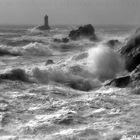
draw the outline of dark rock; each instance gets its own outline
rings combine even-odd
[[[131,77],[134,84],[135,82],[135,85],[140,85],[140,65],[138,65],[135,69],[135,70],[131,72]]]
[[[14,69],[10,71],[10,72],[2,74],[0,74],[0,79],[7,80],[16,80],[25,82],[29,82],[28,76],[27,75],[24,70],[20,69]]]
[[[107,43],[107,45],[111,46],[112,47],[113,47],[120,44],[120,41],[116,39],[117,40],[109,40]]]
[[[69,39],[68,38],[64,38],[60,39],[55,38],[53,41],[59,43],[68,43],[69,41]]]
[[[91,81],[80,79],[82,80],[78,79],[80,80],[74,81],[74,80],[69,82],[67,85],[72,88],[77,90],[84,91],[89,91],[93,89],[93,87],[90,82]]]
[[[69,34],[69,38],[72,40],[77,40],[83,38],[87,38],[91,40],[97,40],[97,38],[95,34],[95,30],[93,26],[91,24],[87,24],[89,25],[86,25],[82,27],[83,26],[80,27],[76,30],[72,30]]]
[[[136,70],[132,71],[132,75],[138,73],[140,73],[140,65],[139,65],[134,69]]]
[[[68,43],[69,41],[69,39],[67,38],[63,38],[62,41],[64,43]]]
[[[1,48],[0,51],[0,56],[6,56],[4,55],[15,56],[21,56],[21,54],[17,52],[10,52],[10,51],[3,48]]]
[[[121,49],[121,54],[125,57],[126,61],[126,69],[131,72],[132,71],[140,64],[140,28],[135,32],[136,33],[132,35],[129,39],[125,46]]]
[[[47,27],[43,25],[36,28],[39,30],[49,30],[50,28],[51,27]]]
[[[119,77],[112,80],[108,83],[107,82],[106,86],[113,86],[123,88],[129,85],[131,85],[131,87],[139,87],[140,85],[140,65],[139,65],[134,69],[136,70],[134,70],[126,76]]]
[[[52,41],[59,43],[63,42],[62,41],[61,39],[56,38]]]
[[[53,60],[49,59],[48,59],[45,65],[47,65],[54,64]]]
[[[53,45],[53,48],[59,51],[64,52],[75,50],[79,49],[80,47],[75,45],[75,44],[70,43],[72,44],[67,43],[69,44],[62,44],[58,45],[57,43],[57,45]]]
[[[129,85],[131,81],[131,77],[129,75],[127,76],[116,78],[112,80],[108,83],[107,82],[106,86],[113,86],[121,88],[123,88]]]
[[[44,25],[37,27],[37,29],[42,30],[49,30],[50,29],[48,21],[48,17],[47,14],[44,18]]]
[[[62,120],[58,120],[55,122],[61,125],[71,125],[73,122],[74,121],[72,116],[68,116],[61,119]]]

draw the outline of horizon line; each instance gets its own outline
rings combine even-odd
[[[90,24],[94,26],[138,26],[139,28],[140,24],[139,25],[137,24],[99,24],[85,23],[87,24],[82,23],[80,24],[50,24],[50,26],[63,26],[67,25],[70,26],[74,26],[85,25]],[[40,26],[40,24],[27,24],[29,23],[22,24],[18,24],[12,23],[14,24],[4,23],[0,23],[0,26]]]

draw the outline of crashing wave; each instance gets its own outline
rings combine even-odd
[[[121,56],[115,52],[110,48],[104,45],[98,45],[97,47],[90,49],[88,53],[89,55],[87,59],[87,67],[88,71],[94,75],[99,79],[101,80],[105,80],[110,79],[115,77],[116,75],[117,74],[123,71],[124,69],[124,61],[122,57],[121,59]]]
[[[51,56],[52,54],[52,52],[49,48],[49,47],[40,43],[34,42],[36,43],[31,43],[23,47],[22,50],[23,55],[27,55],[40,56]]]
[[[20,56],[21,55],[20,52],[19,52],[12,48],[5,46],[0,46],[0,56],[6,56],[4,55],[15,56]]]
[[[1,45],[3,46],[0,46],[0,56],[8,55],[11,56],[52,56],[52,52],[50,48],[49,50],[49,47],[46,45],[41,44],[41,43],[36,42],[34,43],[29,43],[29,44],[22,47],[17,47],[5,46]]]
[[[10,46],[24,46],[30,43],[44,43],[40,40],[26,39],[19,39],[17,40],[6,40],[3,44]]]
[[[47,69],[49,70],[40,70],[39,68],[35,68],[34,70],[33,68],[33,75],[37,80],[39,82],[43,84],[47,84],[51,82],[54,82],[59,83],[65,85],[74,89],[85,91],[89,91],[96,88],[101,86],[101,84],[98,80],[94,79],[93,80],[84,78],[79,75],[75,75],[71,73],[63,71],[64,70]]]
[[[37,30],[38,26],[37,26],[29,29],[27,30],[31,33],[36,33],[34,34],[38,33],[36,34],[40,33],[43,33],[43,31],[42,31],[38,29]]]

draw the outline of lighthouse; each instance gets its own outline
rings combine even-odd
[[[44,20],[44,25],[38,27],[37,29],[42,30],[49,30],[51,28],[49,26],[48,15],[45,15]]]
[[[44,20],[44,26],[49,27],[48,19],[48,15],[45,15]]]

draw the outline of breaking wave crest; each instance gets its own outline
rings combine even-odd
[[[2,40],[1,43],[8,46],[15,46],[13,47],[18,46],[16,47],[28,45],[30,43],[43,43],[43,41],[39,40],[30,39],[26,39],[22,38],[24,39],[13,39],[15,40],[8,39]]]
[[[20,56],[21,55],[20,52],[17,51],[12,48],[8,47],[2,45],[1,47],[0,45],[0,56],[4,56],[6,55],[13,56]]]
[[[52,51],[51,50],[47,45],[42,45],[44,44],[40,43],[34,42],[36,43],[29,43],[29,44],[22,47],[17,47],[5,46],[1,45],[3,46],[0,46],[0,56],[8,55],[11,56],[50,56],[52,55]]]
[[[42,56],[51,56],[52,54],[52,52],[47,45],[44,45],[40,43],[31,43],[27,45],[22,48],[22,54],[25,55]]]
[[[72,88],[75,89],[81,90],[84,91],[89,91],[96,88],[101,86],[101,84],[98,80],[94,79],[93,80],[81,77],[80,75],[75,75],[71,73],[67,72],[65,72],[62,70],[56,70],[52,69],[46,70],[40,70],[39,68],[35,68],[34,70],[33,68],[33,75],[37,80],[39,82],[44,84],[48,84],[50,82],[54,82],[59,83]]]

